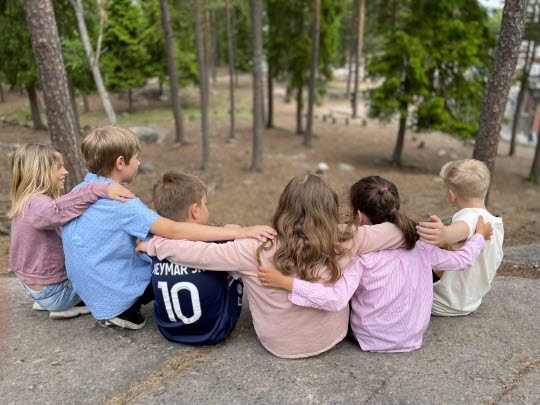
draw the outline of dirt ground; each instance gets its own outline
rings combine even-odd
[[[141,161],[152,165],[154,170],[148,173],[139,174],[131,188],[143,201],[151,206],[151,187],[161,173],[173,169],[184,171],[200,176],[209,187],[209,199],[210,221],[215,224],[236,223],[243,225],[270,223],[279,195],[289,180],[295,175],[316,170],[318,162],[326,162],[330,168],[327,177],[342,197],[344,218],[346,214],[346,192],[352,183],[367,175],[379,175],[393,181],[399,189],[402,201],[402,211],[415,220],[421,220],[434,213],[442,217],[452,215],[454,210],[447,201],[443,185],[437,174],[446,161],[472,157],[472,145],[442,133],[407,133],[403,156],[405,167],[400,169],[389,165],[396,137],[397,123],[382,124],[369,120],[365,126],[360,119],[347,124],[345,118],[350,108],[345,100],[329,99],[316,108],[315,130],[317,135],[312,149],[302,147],[302,137],[294,134],[295,106],[284,102],[282,89],[277,88],[275,99],[275,128],[264,132],[264,173],[255,173],[248,170],[251,160],[251,126],[250,117],[251,99],[250,76],[242,77],[236,93],[238,115],[237,132],[239,143],[227,143],[228,131],[228,103],[227,80],[218,80],[211,93],[212,105],[210,114],[211,152],[211,168],[204,172],[200,170],[201,154],[198,112],[192,109],[185,114],[185,125],[189,144],[182,146],[174,145],[172,115],[167,109],[167,103],[160,101],[150,102],[143,100],[136,103],[136,114],[126,115],[126,102],[113,95],[113,101],[121,123],[153,126],[164,137],[160,143],[143,145]],[[507,157],[508,144],[501,140],[490,200],[490,212],[504,218],[506,247],[537,242],[540,238],[540,186],[525,181],[530,169],[534,150],[531,146],[518,146],[516,157]],[[28,125],[0,123],[0,223],[8,225],[5,215],[10,206],[9,191],[11,178],[10,161],[15,145],[27,142],[49,142],[48,132],[31,130]],[[24,116],[28,109],[26,97],[17,93],[7,93],[7,101],[0,104],[0,117]],[[90,127],[105,123],[97,95],[90,98],[92,112],[81,114],[81,123]],[[9,236],[0,236],[0,275],[8,275]],[[193,98],[197,93],[195,88],[184,90]],[[323,114],[333,114],[335,122],[331,119],[322,120]]]

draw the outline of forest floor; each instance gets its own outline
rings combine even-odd
[[[151,187],[164,171],[175,169],[200,176],[209,187],[210,221],[215,224],[236,223],[243,225],[270,223],[279,195],[289,180],[295,175],[316,170],[318,162],[326,162],[330,168],[327,177],[342,197],[344,219],[347,215],[347,191],[351,184],[366,175],[379,175],[395,183],[401,195],[402,211],[415,220],[422,220],[432,213],[443,217],[452,215],[454,210],[447,201],[444,186],[438,176],[441,166],[451,160],[471,157],[473,144],[442,133],[407,133],[403,153],[404,168],[389,165],[396,138],[397,123],[381,124],[377,121],[358,119],[345,122],[351,108],[344,99],[328,99],[321,105],[316,107],[314,128],[317,135],[310,150],[302,146],[303,137],[295,134],[295,103],[285,103],[283,89],[278,87],[275,93],[275,128],[264,132],[264,174],[249,171],[252,150],[250,113],[251,103],[250,76],[242,76],[236,92],[237,129],[238,143],[228,143],[228,102],[227,79],[219,78],[211,93],[210,124],[210,142],[211,168],[201,172],[201,147],[197,88],[183,90],[185,127],[189,144],[180,146],[174,144],[172,115],[166,102],[143,99],[135,103],[135,114],[126,114],[127,102],[116,96],[112,96],[120,123],[127,125],[143,125],[152,127],[162,136],[159,143],[143,145],[141,157],[143,163],[150,163],[154,170],[139,174],[131,188],[146,203],[151,206]],[[534,146],[518,145],[516,157],[507,157],[508,143],[501,141],[490,198],[490,212],[503,218],[505,226],[505,246],[525,245],[540,240],[540,186],[526,181],[533,158]],[[0,116],[6,121],[18,120],[19,124],[0,124],[0,225],[9,226],[4,214],[9,210],[10,166],[11,156],[15,147],[26,142],[49,142],[48,132],[31,130],[27,98],[17,93],[8,93],[6,103],[0,103]],[[88,130],[105,122],[99,98],[95,95],[90,97],[91,112],[80,113],[81,125]],[[0,236],[0,275],[8,272],[9,236]],[[335,121],[330,118],[323,121],[323,115],[333,115]],[[337,82],[331,87],[340,88],[344,83]],[[366,114],[361,106],[361,116]]]
[[[319,356],[291,361],[277,358],[265,351],[255,335],[246,300],[237,328],[225,343],[211,347],[194,347],[168,342],[158,333],[148,305],[143,309],[148,325],[138,332],[103,327],[89,315],[66,321],[51,321],[45,312],[31,310],[31,302],[8,269],[9,236],[0,236],[0,391],[5,404],[42,403],[177,404],[313,404],[346,403],[395,404],[412,403],[527,404],[540,403],[540,347],[537,343],[540,332],[540,242],[540,186],[525,181],[533,158],[533,147],[518,145],[516,157],[506,157],[507,143],[500,143],[489,209],[505,221],[505,261],[481,307],[468,317],[432,318],[421,349],[408,353],[365,353],[346,340]],[[292,176],[314,170],[321,161],[330,166],[327,177],[341,195],[344,220],[347,215],[346,193],[351,184],[363,176],[377,174],[395,182],[400,192],[403,211],[417,221],[435,213],[444,218],[453,214],[438,174],[441,166],[449,160],[472,157],[472,145],[442,133],[406,134],[403,169],[389,165],[397,130],[396,122],[383,125],[369,119],[364,127],[361,119],[345,123],[349,107],[344,99],[329,99],[316,109],[314,148],[305,149],[300,136],[294,134],[295,106],[284,102],[281,89],[277,88],[275,100],[275,129],[265,131],[264,174],[248,171],[251,159],[250,77],[242,76],[237,90],[239,143],[227,143],[228,131],[226,80],[219,80],[213,91],[210,118],[212,168],[202,173],[199,123],[195,88],[185,90],[187,145],[178,146],[173,143],[172,115],[165,102],[137,101],[135,114],[125,114],[126,102],[112,96],[122,124],[152,126],[163,136],[160,143],[143,145],[142,162],[154,166],[152,171],[139,174],[131,189],[150,206],[152,185],[165,170],[175,169],[199,175],[208,185],[211,223],[269,224],[279,195]],[[18,120],[19,124],[0,124],[0,227],[9,225],[3,216],[9,208],[10,158],[16,145],[27,142],[49,142],[47,132],[29,129],[27,99],[11,92],[6,103],[0,103],[0,120]],[[91,113],[81,113],[82,124],[92,127],[104,122],[97,97],[91,96]],[[336,118],[323,121],[322,116],[331,114]]]

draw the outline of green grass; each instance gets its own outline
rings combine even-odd
[[[124,125],[142,125],[172,123],[173,119],[173,115],[170,108],[156,108],[137,112],[131,114],[122,114],[118,115],[118,123]],[[82,125],[96,126],[103,125],[106,119],[104,114],[95,112],[91,112],[81,114],[80,119]],[[224,110],[211,108],[209,111],[209,121],[220,121],[227,122],[229,119],[228,111]],[[197,108],[185,108],[181,110],[185,121],[200,120],[200,110]],[[234,118],[238,121],[249,121],[252,117],[241,109]]]

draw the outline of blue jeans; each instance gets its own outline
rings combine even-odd
[[[68,280],[58,283],[47,285],[40,291],[34,291],[30,289],[23,283],[22,283],[25,290],[32,299],[38,303],[44,308],[52,312],[59,312],[71,308],[82,301],[73,288],[72,283]]]

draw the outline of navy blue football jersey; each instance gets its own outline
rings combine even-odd
[[[219,343],[229,336],[236,326],[241,311],[243,288],[243,284],[240,278],[234,273],[196,269],[173,263],[153,258],[152,283],[155,295],[154,316],[157,326],[164,337],[173,342],[195,345],[211,345]]]

